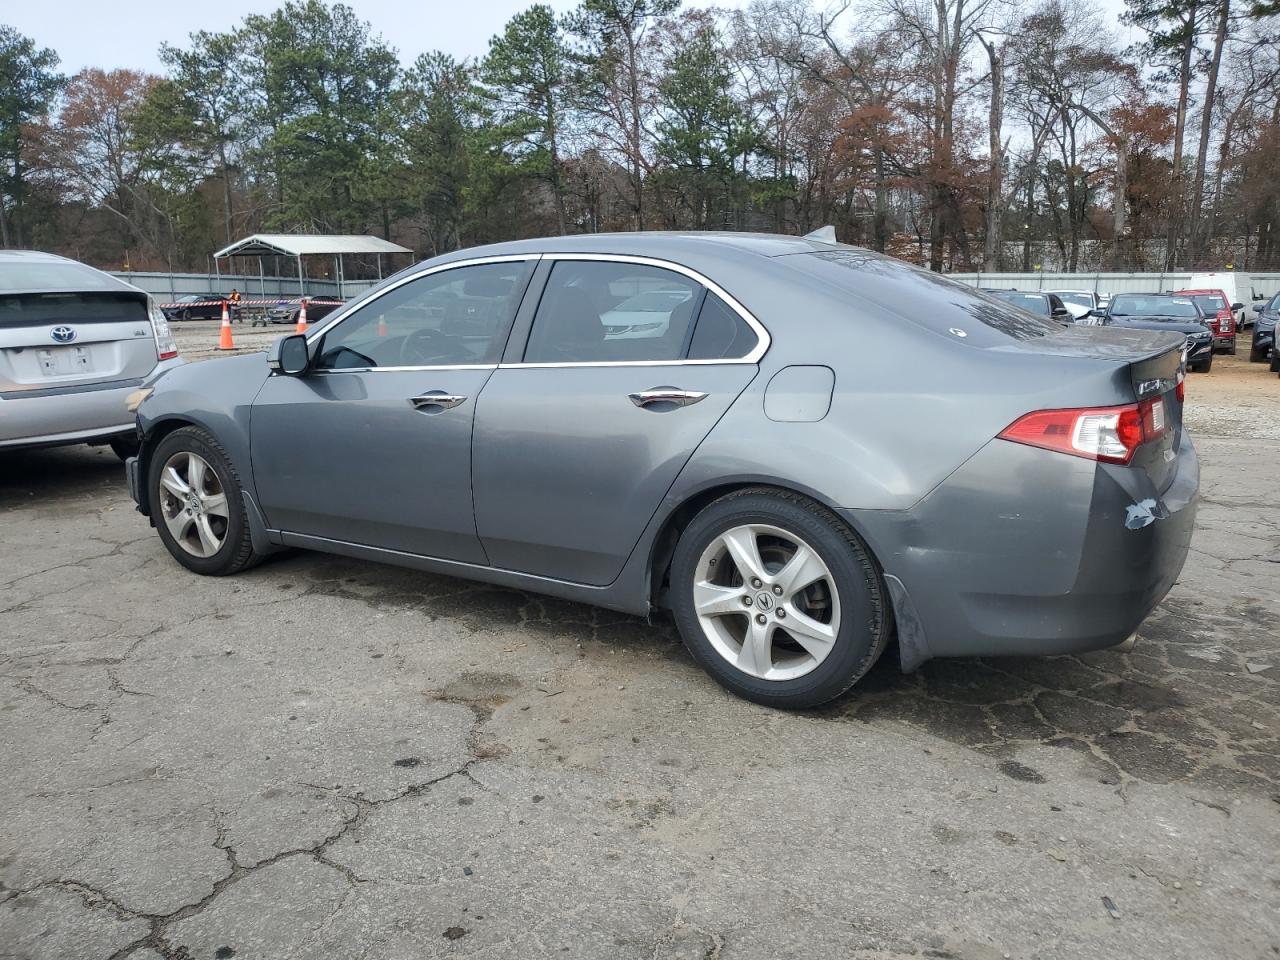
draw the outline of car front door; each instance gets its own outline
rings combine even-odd
[[[756,361],[768,346],[768,335],[728,294],[681,267],[641,258],[551,254],[543,259],[550,266],[526,343],[517,329],[506,359],[484,387],[476,413],[473,460],[477,528],[490,562],[496,567],[592,585],[608,584],[617,577],[643,530],[688,458],[757,372]]]
[[[254,481],[269,527],[296,534],[478,564],[487,562],[474,526],[471,483],[471,434],[477,398],[495,368],[537,258],[504,258],[440,268],[406,278],[311,338],[312,368],[305,376],[271,376],[254,402],[251,424]]]

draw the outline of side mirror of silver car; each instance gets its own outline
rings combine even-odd
[[[297,376],[305,373],[309,367],[310,361],[306,336],[302,334],[294,334],[280,337],[272,344],[268,356],[268,365],[274,373],[291,376]]]

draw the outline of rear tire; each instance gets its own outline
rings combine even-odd
[[[1228,355],[1235,356],[1237,353],[1237,345],[1234,339],[1226,351]]]
[[[1280,372],[1280,349],[1273,347],[1271,351],[1271,355],[1269,369],[1272,372]]]
[[[701,510],[683,532],[676,547],[670,571],[672,608],[681,636],[694,658],[726,689],[758,704],[787,709],[812,708],[840,696],[869,670],[882,653],[892,633],[892,612],[881,574],[866,545],[831,512],[804,497],[757,486],[728,494]]]
[[[1267,358],[1267,350],[1261,350],[1251,349],[1249,356],[1249,363],[1259,363],[1266,362]]]
[[[164,437],[150,453],[147,485],[152,520],[168,552],[186,568],[201,575],[222,576],[237,573],[258,563],[264,557],[253,549],[247,512],[238,475],[217,439],[195,426],[181,428]]]

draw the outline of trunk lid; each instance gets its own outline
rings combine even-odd
[[[147,297],[142,291],[116,290],[109,291],[0,293],[0,393],[13,395],[30,391],[138,379],[148,375],[158,361],[155,333],[149,316]]]
[[[1117,375],[1126,391],[1131,391],[1135,402],[1158,399],[1163,403],[1165,430],[1162,436],[1139,447],[1129,466],[1146,471],[1158,491],[1163,492],[1171,483],[1183,426],[1183,403],[1178,398],[1178,385],[1184,376],[1182,358],[1186,335],[1170,330],[1166,324],[1157,329],[1109,326],[1076,326],[1064,328],[1061,332],[997,348],[1004,351],[1049,354],[1055,356],[1114,361],[1117,365]]]

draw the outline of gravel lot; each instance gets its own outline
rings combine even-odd
[[[690,661],[670,627],[503,589],[315,554],[290,553],[232,580],[201,579],[177,566],[128,500],[119,463],[109,452],[81,447],[0,456],[0,958],[419,958],[435,956],[653,958],[1259,958],[1280,955],[1280,381],[1241,353],[1188,380],[1188,420],[1204,460],[1203,500],[1192,554],[1181,581],[1130,652],[1047,659],[938,661],[903,677],[890,654],[852,694],[820,713],[775,713],[726,696]],[[187,356],[216,342],[216,323],[179,326]],[[241,347],[286,332],[235,327]]]

